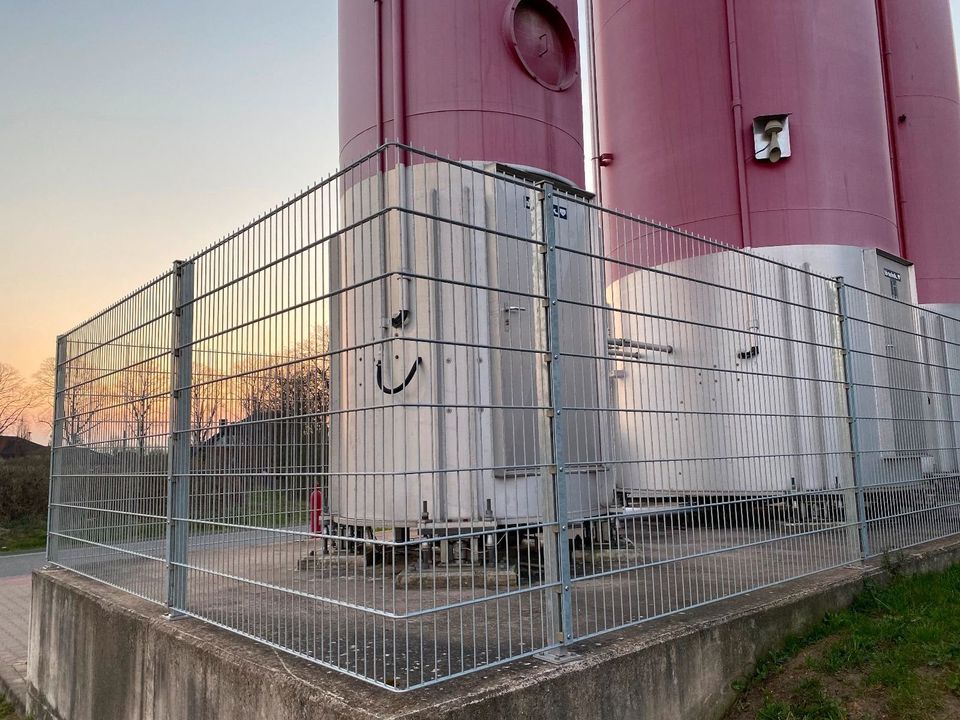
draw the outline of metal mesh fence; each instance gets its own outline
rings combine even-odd
[[[876,555],[954,534],[960,529],[960,480],[958,473],[957,421],[960,417],[960,373],[960,325],[957,321],[870,289],[844,287],[849,329],[850,377],[854,407],[853,426],[859,477],[863,485],[864,553]]]
[[[164,602],[166,543],[171,334],[175,275],[167,273],[58,339],[55,415],[52,443],[48,552],[50,560],[154,601]]]
[[[588,196],[516,169],[450,160],[390,145],[269,212],[59,339],[48,559],[190,615],[393,690],[406,690],[536,653],[561,661],[571,641],[957,532],[958,325],[955,321],[884,295],[598,207]]]
[[[592,290],[581,283],[565,284],[558,302],[592,316],[605,341],[600,348],[563,346],[563,370],[601,382],[599,394],[584,401],[564,395],[569,435],[578,440],[598,435],[586,427],[588,419],[601,428],[599,459],[620,495],[599,520],[606,526],[610,542],[588,544],[571,565],[572,636],[581,638],[860,559],[853,470],[847,416],[836,283],[792,267],[584,203],[586,221],[581,225],[558,223],[559,251],[600,278]],[[591,230],[604,236],[605,251],[583,252],[575,247],[577,237]],[[568,473],[586,464],[567,462]],[[578,201],[564,196],[562,203],[570,208]]]

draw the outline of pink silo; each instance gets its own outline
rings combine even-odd
[[[421,0],[343,1],[339,2],[341,162],[347,165],[387,140],[396,140],[461,160],[506,162],[555,173],[581,186],[584,180],[581,96],[577,49],[577,0]]]
[[[960,105],[956,59],[948,0],[880,0],[879,5],[883,34],[894,159],[897,171],[903,244],[907,258],[915,263],[919,301],[924,304],[960,307],[960,152]]]
[[[536,195],[528,185],[485,174],[496,162],[582,186],[584,175],[581,90],[577,43],[577,0],[340,0],[340,161],[347,166],[393,140],[464,161],[459,167],[420,153],[388,152],[380,163],[368,163],[345,180],[342,208],[345,230],[331,249],[331,285],[338,293],[332,319],[331,406],[364,411],[332,414],[330,514],[334,522],[350,526],[395,528],[395,539],[406,538],[407,528],[432,526],[436,538],[448,528],[488,527],[490,522],[519,526],[546,516],[541,469],[529,465],[546,447],[535,431],[541,417],[535,394],[542,367],[536,353],[515,352],[538,336],[547,311],[535,298],[544,260],[535,242],[514,241],[515,236],[537,238]],[[613,478],[600,461],[598,412],[576,422],[583,436],[567,456],[586,467],[567,487],[570,518],[594,517],[613,500]],[[591,307],[563,307],[559,335],[573,347],[594,349],[602,342]],[[595,238],[586,209],[574,203],[564,209],[567,249],[586,252]],[[588,371],[589,360],[567,359],[570,395],[599,406],[599,386]],[[572,252],[556,261],[571,288],[591,288],[592,268]],[[371,200],[390,204],[383,222],[350,226]],[[430,214],[435,221],[421,223],[419,214]],[[516,472],[501,469],[525,465]]]
[[[823,246],[874,247],[900,254],[875,0],[772,2],[768,0],[595,0],[601,152],[613,154],[612,164],[602,170],[603,203],[688,229],[738,247]],[[788,114],[793,155],[775,164],[754,159],[753,117]]]

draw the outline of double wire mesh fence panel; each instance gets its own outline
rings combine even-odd
[[[903,283],[901,273],[889,272],[877,278],[869,289],[845,287],[850,343],[850,381],[855,404],[854,432],[858,448],[859,475],[863,478],[863,519],[866,529],[865,543],[867,555],[879,555],[960,532],[960,475],[958,471],[960,404],[960,324],[958,320],[909,304],[909,285],[898,290]]]
[[[174,310],[174,274],[168,272],[58,339],[54,427],[52,438],[48,557],[53,562],[159,603],[165,599],[170,360],[172,318]]]
[[[558,223],[560,253],[583,272],[583,279],[564,285],[559,298],[565,309],[598,326],[601,344],[563,343],[563,378],[571,374],[596,387],[589,395],[564,394],[570,472],[603,472],[616,489],[617,501],[594,520],[600,529],[586,536],[571,561],[574,637],[581,638],[855,561],[860,557],[855,487],[844,383],[837,286],[834,281],[698,237],[612,212],[568,196],[561,199],[567,221]],[[604,242],[581,243],[581,237],[602,235]]]
[[[183,574],[183,595],[172,599],[174,608],[390,688],[405,689],[539,651],[560,641],[554,636],[556,564],[545,574],[533,541],[543,530],[552,452],[546,416],[543,254],[539,252],[537,189],[529,182],[494,174],[481,166],[444,163],[397,148],[373,156],[313,189],[186,263],[193,275],[189,341],[179,349],[189,357],[193,375],[177,388],[191,418],[177,433],[190,456],[181,491],[190,498],[172,524],[189,526],[188,554],[170,560]]]
[[[391,144],[237,230],[60,340],[51,489],[50,560],[195,617],[392,690],[407,690],[536,653],[560,659],[567,643],[858,560],[869,554],[953,533],[956,481],[955,321],[896,302],[916,323],[876,315],[885,298],[809,272],[598,207],[588,195],[514,168],[449,160]],[[909,336],[913,354],[883,354],[884,380],[874,377],[884,332]],[[924,400],[906,428],[890,406],[869,408],[880,387],[890,404]]]

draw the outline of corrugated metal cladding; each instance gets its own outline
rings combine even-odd
[[[960,260],[955,233],[960,224],[960,106],[948,0],[805,0],[799,3],[750,0],[595,0],[601,152],[613,154],[613,162],[602,169],[603,204],[655,218],[739,247],[810,245],[875,247],[916,262],[920,303],[960,303]],[[753,117],[789,113],[792,156],[776,164],[754,160]],[[615,256],[630,256],[630,247],[611,248]]]
[[[398,140],[460,160],[504,162],[552,171],[582,186],[584,174],[581,86],[577,55],[577,0],[512,0],[433,0],[365,2],[342,0],[339,5],[340,57],[340,129],[342,165],[347,165],[379,145],[384,140]]]

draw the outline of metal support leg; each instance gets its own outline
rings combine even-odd
[[[52,424],[48,516],[47,526],[48,530],[46,552],[46,561],[56,563],[58,558],[59,538],[55,533],[61,531],[60,510],[58,504],[61,500],[59,484],[62,465],[61,453],[64,439],[64,398],[66,375],[66,339],[61,335],[57,340],[56,353],[55,380]]]
[[[850,323],[846,285],[842,277],[837,277],[838,305],[844,377],[844,384],[847,406],[847,419],[849,428],[856,509],[859,524],[860,554],[864,559],[870,556],[869,536],[867,523],[863,482],[862,459],[859,440],[859,430],[857,420],[855,383],[854,378]]]
[[[171,365],[170,425],[167,518],[167,563],[168,583],[167,602],[171,617],[178,617],[187,604],[187,568],[189,535],[191,448],[191,406],[194,274],[194,264],[177,261],[175,265],[175,278]]]
[[[550,404],[550,445],[553,456],[551,502],[546,515],[544,550],[545,580],[555,579],[559,601],[556,614],[558,623],[557,636],[558,643],[565,644],[573,641],[569,539],[569,521],[567,507],[567,475],[565,463],[566,445],[562,396],[562,357],[560,335],[560,309],[558,283],[559,276],[554,193],[553,184],[543,183],[540,207],[540,222],[545,250],[544,270],[546,302],[548,365],[548,388]],[[546,653],[541,657],[552,662],[565,662],[574,658],[574,654],[562,649]]]

